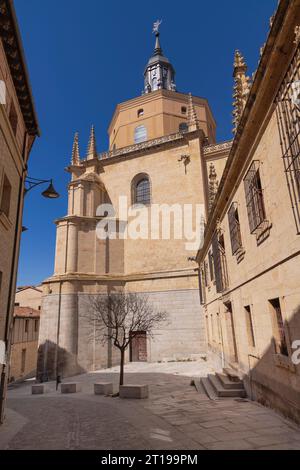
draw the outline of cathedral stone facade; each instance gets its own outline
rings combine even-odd
[[[84,321],[85,312],[93,296],[123,291],[145,294],[157,309],[167,311],[169,315],[168,324],[159,328],[151,339],[142,332],[139,337],[140,351],[131,349],[126,360],[160,361],[171,360],[192,360],[200,357],[206,353],[205,327],[200,302],[197,265],[193,262],[197,249],[187,250],[186,239],[172,236],[168,239],[162,236],[133,239],[121,236],[128,222],[120,209],[119,197],[126,198],[128,205],[143,205],[142,213],[147,217],[155,204],[168,208],[176,204],[203,207],[204,217],[209,205],[209,169],[213,164],[220,179],[229,149],[229,144],[215,145],[215,121],[206,99],[175,91],[175,70],[163,53],[157,31],[155,49],[145,69],[145,89],[143,95],[120,104],[116,108],[109,127],[109,150],[101,154],[97,153],[95,132],[92,128],[86,157],[80,156],[78,135],[75,135],[71,163],[67,170],[70,174],[68,209],[67,215],[56,221],[57,237],[54,275],[44,282],[39,348],[38,377],[61,375],[65,376],[79,372],[96,370],[119,362],[118,352],[110,345],[103,346]],[[98,224],[111,218],[115,221],[116,237],[102,239],[98,237]],[[111,204],[114,213],[99,213],[100,204]],[[170,221],[171,235],[176,227],[176,219]],[[192,219],[193,228],[199,222],[194,212]]]

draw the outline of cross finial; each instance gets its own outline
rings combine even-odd
[[[162,20],[156,20],[158,21],[154,22],[153,27],[153,33],[158,34],[159,34],[159,28],[162,23]]]

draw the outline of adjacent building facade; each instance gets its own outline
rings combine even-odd
[[[276,14],[272,19],[271,29],[251,86],[247,78],[245,62],[238,52],[235,59],[235,94],[234,111],[235,136],[221,181],[212,202],[206,226],[204,244],[197,256],[200,269],[201,293],[210,356],[215,360],[217,365],[234,368],[244,377],[248,395],[266,405],[276,408],[286,415],[300,422],[300,284],[299,280],[300,264],[300,36],[300,1],[282,1],[279,4]]]
[[[41,310],[42,296],[43,290],[41,285],[39,286],[22,286],[18,287],[15,296],[15,307],[29,307],[39,311]]]
[[[39,133],[22,45],[12,0],[0,0],[0,7],[0,130],[0,371],[1,375],[0,396],[0,421],[3,421],[3,408],[8,377],[8,368],[14,301],[16,286],[16,278],[22,219],[24,184],[27,172],[27,165],[30,151],[36,137]]]
[[[9,375],[9,383],[27,378],[32,378],[36,376],[37,355],[38,347],[39,326],[40,316],[40,311],[30,307],[25,307],[15,306],[14,313],[12,338],[11,339],[11,349]]]

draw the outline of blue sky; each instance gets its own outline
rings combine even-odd
[[[29,173],[31,177],[46,179],[53,177],[61,198],[53,201],[41,197],[39,189],[32,190],[26,197],[23,224],[29,229],[22,237],[18,285],[39,283],[53,273],[55,246],[55,229],[54,220],[66,214],[68,174],[63,171],[70,161],[74,132],[79,131],[81,155],[85,153],[91,124],[95,125],[99,152],[106,150],[108,144],[107,129],[116,104],[141,94],[143,86],[143,69],[154,48],[154,37],[151,33],[153,21],[162,17],[161,40],[164,53],[171,61],[176,70],[176,82],[178,91],[189,92],[208,99],[218,124],[218,141],[231,139],[232,84],[233,58],[235,48],[239,48],[247,60],[250,74],[256,69],[261,45],[265,42],[269,28],[269,19],[276,7],[278,0],[217,0],[208,2],[203,0],[163,0],[154,3],[137,0],[115,0],[111,2],[99,0],[14,0],[22,36],[42,135],[36,142],[30,158]]]

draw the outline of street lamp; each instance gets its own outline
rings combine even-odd
[[[42,184],[49,183],[49,185],[47,189],[41,193],[43,197],[51,199],[55,199],[60,197],[59,193],[56,191],[53,185],[53,181],[52,179],[48,180],[44,180],[28,177],[27,177],[25,181],[25,187],[24,191],[25,195],[32,189]]]

